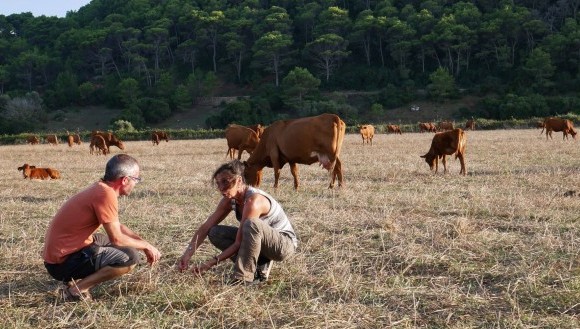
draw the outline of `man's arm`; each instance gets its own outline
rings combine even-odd
[[[148,242],[144,240],[124,225],[117,221],[114,222],[102,224],[112,244],[116,246],[121,246],[132,247],[143,251],[146,255],[148,261],[151,265],[157,262],[161,256],[160,251]]]

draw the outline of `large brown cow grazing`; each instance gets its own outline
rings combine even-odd
[[[110,152],[106,144],[106,142],[103,136],[97,134],[93,136],[92,135],[91,141],[89,146],[90,150],[90,154],[94,154],[95,150],[97,155],[101,154],[105,155],[109,153],[111,153]]]
[[[473,119],[469,119],[468,121],[467,119],[465,126],[465,130],[469,130],[468,129],[473,131],[474,129],[475,131],[475,120]]]
[[[41,143],[39,137],[35,135],[32,135],[27,137],[27,143],[32,145]]]
[[[339,186],[343,186],[343,177],[341,163],[339,156],[347,125],[335,114],[323,114],[318,116],[289,120],[276,121],[264,130],[264,133],[257,147],[246,162],[245,178],[250,185],[259,186],[261,181],[262,170],[265,166],[274,168],[274,187],[278,188],[280,170],[288,162],[294,179],[294,188],[298,190],[298,169],[297,164],[311,164],[317,162],[330,172],[331,178],[329,188],[332,188],[337,177]]]
[[[441,131],[453,130],[454,129],[454,125],[453,122],[443,121],[439,123],[438,130]]]
[[[373,143],[374,134],[375,130],[373,125],[368,124],[366,125],[361,125],[359,129],[360,134],[362,138],[362,140],[363,146],[366,143],[371,145],[372,147]]]
[[[450,155],[455,154],[455,159],[459,158],[461,165],[460,174],[466,175],[465,159],[464,159],[466,143],[466,134],[462,129],[458,128],[453,130],[444,132],[436,133],[433,138],[431,146],[428,152],[422,156],[425,160],[432,171],[434,166],[436,174],[438,170],[438,159],[442,157],[442,161],[444,168],[444,173],[447,173],[446,164],[446,155]]]
[[[546,134],[546,139],[548,139],[548,135],[552,140],[552,131],[558,132],[563,131],[563,140],[568,138],[568,134],[571,134],[574,139],[576,139],[576,132],[573,125],[572,121],[567,119],[553,118],[545,118],[544,122]]]
[[[436,127],[433,123],[429,122],[424,122],[426,123],[420,123],[418,124],[420,133],[427,132],[436,132]]]
[[[110,153],[110,146],[112,145],[117,147],[121,150],[124,150],[124,146],[123,142],[110,132],[106,132],[94,131],[91,134],[91,140],[92,142],[92,138],[96,135],[98,135],[102,136],[105,141],[107,150],[107,153]]]
[[[389,133],[402,134],[402,132],[399,126],[397,125],[387,125],[387,132]]]
[[[24,178],[35,179],[50,179],[48,178],[56,179],[60,178],[60,173],[58,170],[51,168],[36,168],[35,166],[31,166],[25,163],[23,166],[16,168],[20,171],[22,171]]]
[[[226,155],[233,159],[235,156],[236,149],[238,152],[238,160],[240,160],[244,150],[250,154],[254,151],[260,140],[257,133],[253,130],[247,127],[235,124],[229,124],[225,131],[225,136],[227,141],[228,149]]]
[[[59,141],[57,136],[53,134],[49,135],[48,134],[45,138],[48,144],[51,145],[58,145]]]

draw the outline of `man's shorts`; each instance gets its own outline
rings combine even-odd
[[[128,247],[113,246],[110,241],[107,235],[100,233],[96,233],[92,236],[94,240],[92,244],[76,252],[69,255],[63,263],[59,264],[50,264],[45,262],[45,266],[50,275],[58,281],[68,282],[74,279],[82,279],[96,272],[105,266],[118,267],[128,267],[137,264],[141,258],[137,249]]]

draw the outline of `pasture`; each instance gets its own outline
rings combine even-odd
[[[531,130],[468,131],[466,153],[467,177],[459,176],[459,161],[448,157],[448,174],[432,174],[421,156],[428,151],[433,134],[375,135],[373,146],[363,145],[359,134],[346,135],[341,154],[346,188],[327,190],[329,175],[316,165],[299,165],[301,190],[295,193],[287,164],[282,170],[279,190],[273,191],[273,170],[265,168],[262,188],[277,197],[294,224],[300,240],[298,254],[288,261],[274,264],[269,282],[257,287],[231,287],[223,284],[232,270],[229,263],[212,268],[202,277],[175,272],[174,265],[196,228],[214,208],[220,196],[209,180],[215,168],[226,160],[226,139],[200,140],[175,140],[153,147],[150,141],[126,142],[126,152],[140,160],[142,181],[129,197],[120,198],[121,221],[159,248],[163,255],[160,264],[153,268],[143,265],[121,279],[103,284],[92,291],[95,302],[63,303],[54,295],[58,284],[46,273],[40,255],[47,224],[62,203],[70,196],[103,176],[107,156],[90,155],[87,140],[81,146],[15,145],[0,146],[0,292],[1,328],[438,328],[579,328],[580,324],[580,146],[578,141],[563,142],[559,132],[551,142]],[[62,179],[45,181],[23,179],[17,168],[25,163],[59,169]],[[213,256],[216,252],[207,241],[191,262],[200,262]],[[564,197],[568,190],[579,191],[577,196]],[[231,214],[226,223],[236,223]],[[121,151],[111,146],[113,155]]]

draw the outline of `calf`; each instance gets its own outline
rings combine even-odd
[[[439,125],[438,130],[441,131],[453,130],[454,129],[454,125],[452,122],[444,121],[443,121],[439,123]]]
[[[72,147],[74,143],[74,137],[72,135],[68,135],[67,138],[67,142],[69,147]]]
[[[374,135],[374,126],[373,126],[369,124],[367,125],[361,125],[360,128],[360,133],[362,138],[363,144],[363,145],[366,143],[371,145],[372,147]]]
[[[27,143],[32,145],[41,143],[39,137],[35,135],[32,135],[27,137]]]
[[[468,130],[469,129],[473,131],[474,129],[475,131],[475,120],[473,119],[469,119],[471,120],[467,120],[465,126],[465,130]]]
[[[433,138],[431,146],[428,152],[421,157],[425,159],[431,170],[435,167],[435,174],[438,170],[438,159],[442,157],[442,161],[444,168],[444,173],[447,173],[446,164],[446,155],[450,155],[455,154],[455,159],[459,158],[461,165],[460,174],[466,175],[466,170],[464,157],[466,144],[466,134],[462,129],[458,128],[453,130],[439,133],[436,133]]]
[[[48,144],[53,145],[58,145],[58,137],[56,135],[52,134],[53,135],[47,135],[45,138]]]
[[[95,135],[91,138],[91,142],[89,146],[90,148],[90,154],[93,154],[95,150],[97,155],[101,154],[105,155],[108,153],[110,153],[107,147],[104,137],[100,135]]]
[[[16,168],[23,173],[24,178],[35,179],[42,179],[42,180],[51,178],[54,179],[60,179],[60,173],[58,170],[51,168],[36,168],[35,166],[31,166],[25,163],[23,166]]]

